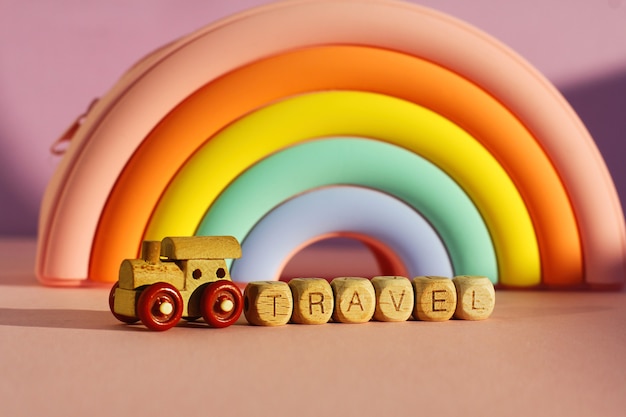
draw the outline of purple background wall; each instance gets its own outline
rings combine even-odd
[[[97,2],[74,0],[0,0],[0,235],[35,235],[39,206],[46,184],[59,160],[49,152],[51,144],[94,98],[106,92],[124,71],[142,56],[163,44],[229,14],[269,2],[265,0],[186,0],[182,2],[167,0],[112,0]],[[626,168],[621,158],[626,149],[626,0],[530,0],[511,2],[495,0],[451,1],[412,1],[435,8],[473,24],[507,44],[527,59],[550,79],[563,93],[585,122],[606,160],[624,204],[626,200]]]

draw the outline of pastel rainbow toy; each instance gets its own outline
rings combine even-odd
[[[575,113],[554,87],[518,55],[481,31],[440,13],[404,2],[360,0],[298,0],[267,5],[224,19],[161,48],[132,67],[112,89],[92,107],[76,132],[45,194],[41,211],[36,273],[42,284],[63,285],[116,282],[120,260],[137,257],[142,240],[194,235],[233,235],[242,242],[243,258],[231,265],[235,281],[275,279],[290,256],[310,243],[331,236],[349,236],[366,242],[389,273],[447,275],[485,275],[502,288],[620,288],[624,281],[626,261],[624,216],[611,178],[596,145]]]

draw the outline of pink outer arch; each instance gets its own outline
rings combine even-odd
[[[391,1],[331,0],[301,0],[274,4],[245,12],[207,27],[159,50],[138,64],[98,103],[76,134],[66,157],[51,182],[43,201],[36,272],[42,282],[52,284],[76,284],[87,277],[90,250],[99,216],[119,173],[136,148],[163,116],[200,86],[239,66],[292,49],[329,44],[354,44],[391,49],[425,58],[460,74],[492,94],[514,113],[540,141],[561,177],[571,199],[581,232],[587,282],[597,286],[621,285],[625,273],[625,243],[623,214],[613,183],[603,160],[592,139],[572,109],[551,84],[525,61],[499,42],[470,26],[437,12],[410,4]]]

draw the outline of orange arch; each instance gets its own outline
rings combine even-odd
[[[351,46],[328,46],[294,51],[256,62],[231,72],[204,86],[168,114],[141,144],[120,175],[103,210],[94,241],[88,274],[94,281],[109,281],[116,276],[118,259],[136,255],[152,210],[170,180],[193,152],[225,126],[256,108],[286,96],[328,89],[349,89],[376,92],[415,102],[451,120],[480,141],[507,171],[528,207],[538,239],[544,283],[548,285],[575,285],[583,282],[583,265],[580,238],[573,211],[564,187],[548,158],[536,140],[511,112],[487,93],[462,77],[435,64],[406,54],[375,48]]]

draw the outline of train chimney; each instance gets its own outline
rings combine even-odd
[[[143,241],[142,246],[142,259],[148,263],[155,264],[160,262],[160,257],[161,241]]]

